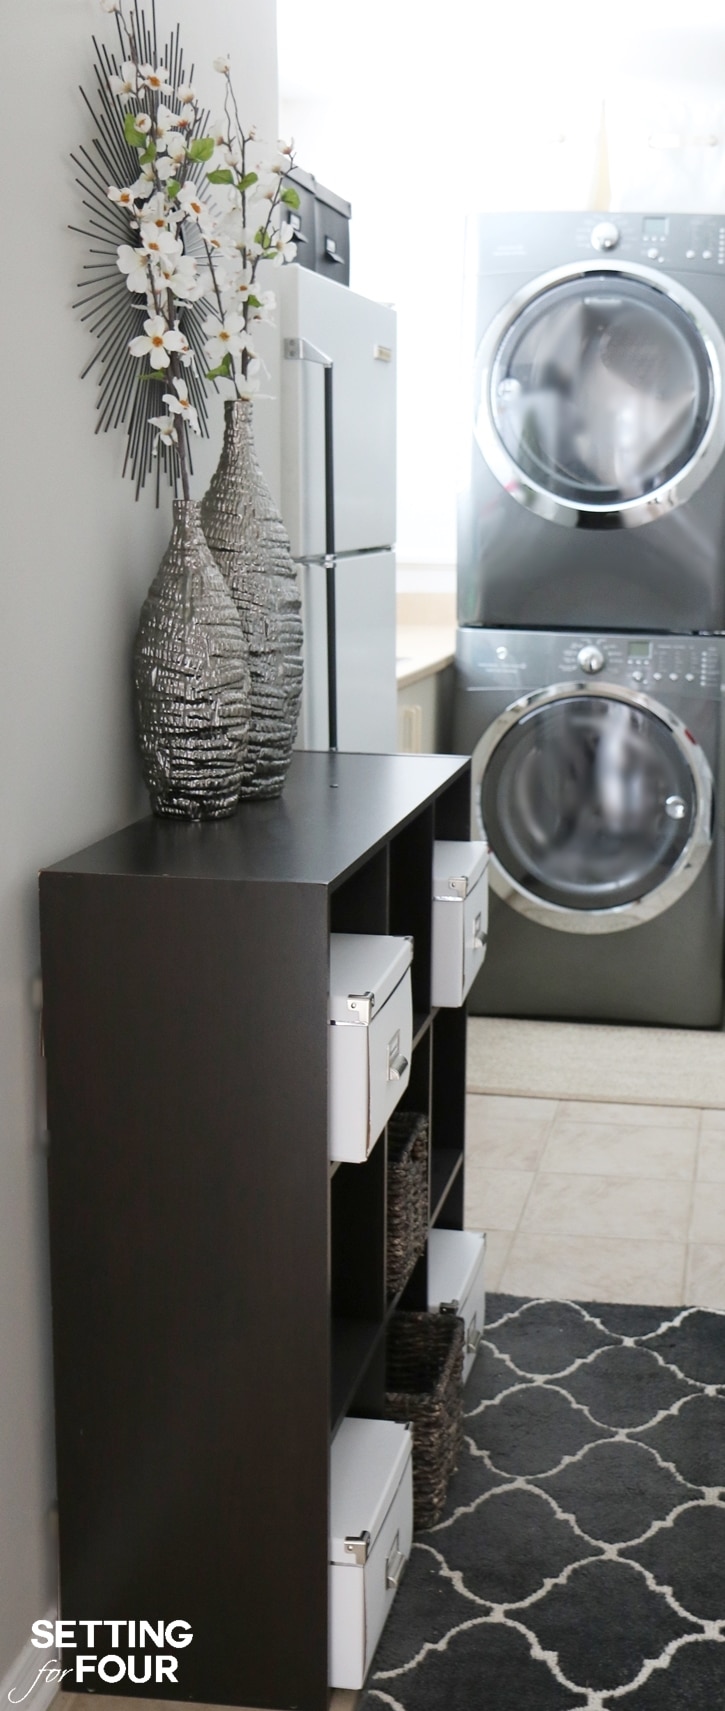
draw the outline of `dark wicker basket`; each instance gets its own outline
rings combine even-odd
[[[464,1322],[453,1314],[401,1312],[393,1315],[388,1330],[386,1366],[386,1417],[413,1426],[413,1466],[414,1524],[416,1531],[436,1524],[443,1509],[449,1480],[456,1466],[462,1442],[462,1381]]]
[[[395,1112],[388,1122],[387,1220],[387,1293],[391,1298],[403,1289],[425,1247],[428,1222],[428,1124],[426,1115],[409,1112]]]

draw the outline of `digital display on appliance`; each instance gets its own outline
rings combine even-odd
[[[630,640],[628,643],[628,658],[633,659],[637,659],[649,657],[651,649],[651,642],[643,640]]]
[[[643,218],[643,236],[649,238],[660,238],[667,236],[669,223],[667,216],[648,216]]]

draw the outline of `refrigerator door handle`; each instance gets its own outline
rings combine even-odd
[[[337,668],[335,590],[336,551],[335,544],[334,474],[333,439],[333,360],[308,340],[301,338],[286,338],[284,342],[284,355],[287,360],[310,361],[324,367],[325,537],[327,661],[329,748],[336,752],[338,745]]]

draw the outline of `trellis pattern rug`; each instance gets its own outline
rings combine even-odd
[[[577,1711],[720,1711],[725,1707],[725,1314],[699,1310],[526,1300],[498,1295],[488,1297],[486,1337],[466,1390],[465,1448],[441,1523],[418,1537],[361,1702],[368,1711]]]

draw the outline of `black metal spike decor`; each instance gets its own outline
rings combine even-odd
[[[129,341],[142,330],[142,323],[149,311],[143,299],[132,295],[117,264],[118,246],[135,241],[127,212],[108,199],[108,187],[132,184],[139,175],[138,151],[126,141],[123,128],[124,114],[147,111],[144,99],[133,96],[123,104],[110,88],[109,77],[120,74],[120,64],[130,56],[118,18],[119,54],[112,53],[93,37],[95,86],[90,96],[81,86],[80,92],[96,129],[89,148],[82,144],[72,156],[87,224],[70,226],[91,244],[74,306],[96,339],[97,348],[82,372],[82,378],[96,369],[98,389],[96,433],[125,425],[127,442],[123,470],[134,481],[137,500],[148,476],[154,476],[157,505],[164,473],[177,497],[180,478],[176,448],[162,446],[154,453],[155,433],[148,418],[165,413],[161,397],[171,384],[167,372],[144,374],[144,365],[128,353]],[[172,88],[193,81],[194,65],[186,75],[177,25],[159,54],[155,3],[151,0],[150,23],[137,0],[128,9],[140,60],[165,65]],[[208,415],[203,376],[206,370],[203,325],[209,305],[176,302],[176,318],[195,357],[185,373],[189,397],[197,412],[202,433],[208,434]],[[203,260],[196,227],[187,221],[179,232],[187,252]],[[186,133],[190,141],[208,131],[209,113],[196,108],[193,124]],[[185,160],[184,182],[203,180],[203,165]],[[173,93],[164,98],[170,110],[181,115],[181,104]]]

